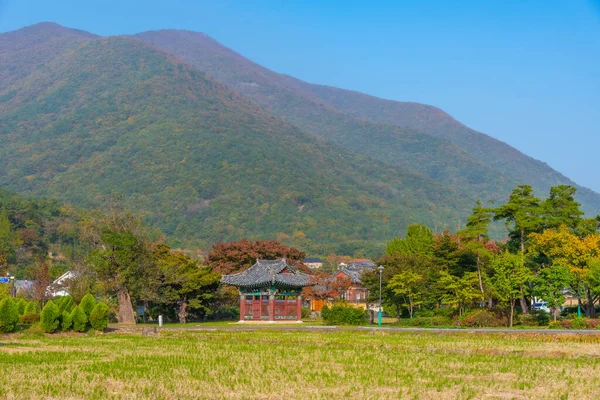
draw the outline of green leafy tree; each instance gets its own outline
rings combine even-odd
[[[161,285],[159,292],[158,301],[166,304],[177,305],[178,309],[177,315],[180,323],[186,324],[188,315],[188,309],[208,311],[208,306],[214,297],[219,284],[221,275],[213,272],[211,268],[199,266],[197,262],[184,254],[172,252],[168,246],[161,244],[154,247],[153,255],[161,274]]]
[[[506,225],[509,230],[509,235],[511,242],[517,244],[522,254],[525,254],[527,237],[532,232],[536,232],[542,227],[542,211],[539,199],[533,193],[532,187],[528,185],[519,185],[513,191],[509,197],[508,202],[495,209],[494,220],[504,220]]]
[[[459,315],[463,315],[468,305],[472,303],[474,299],[481,299],[481,293],[478,289],[478,276],[476,272],[465,273],[462,277],[452,275],[446,271],[441,271],[439,279],[437,282],[438,290],[440,294],[440,301],[444,304],[456,306],[459,311]]]
[[[530,271],[523,265],[520,256],[505,252],[496,256],[492,261],[493,275],[491,280],[496,297],[501,305],[507,305],[510,309],[509,326],[513,327],[514,311],[515,305],[517,300],[523,297],[523,293],[522,289],[531,278]]]
[[[17,324],[19,320],[19,315],[17,303],[10,296],[0,300],[0,333],[6,333],[13,332],[16,328]]]
[[[541,203],[541,208],[543,216],[543,224],[545,229],[556,229],[563,225],[567,227],[573,232],[577,232],[583,221],[582,217],[585,213],[580,210],[580,204],[573,198],[576,192],[576,188],[566,185],[558,185],[550,188],[550,193],[548,198]]]
[[[120,323],[135,324],[131,295],[141,288],[153,274],[150,273],[152,260],[144,242],[141,238],[136,236],[131,232],[118,232],[105,229],[100,236],[103,246],[97,248],[92,254],[91,260],[105,291],[116,293],[119,305],[118,319]]]
[[[73,323],[73,330],[77,332],[85,332],[88,326],[89,321],[87,316],[85,312],[81,306],[76,306],[70,315]]]
[[[476,263],[480,290],[482,295],[482,303],[484,300],[486,292],[484,288],[484,273],[482,270],[482,253],[489,255],[484,243],[489,239],[488,235],[489,229],[489,225],[493,217],[493,209],[488,207],[483,207],[481,201],[478,200],[471,214],[467,219],[466,228],[458,233],[461,236],[463,236],[469,240],[467,247],[476,253]]]
[[[93,295],[88,293],[82,299],[79,305],[81,307],[88,317],[90,316],[93,310],[97,303],[96,300]]]
[[[574,277],[572,276],[568,267],[560,264],[560,262],[540,269],[537,276],[534,281],[534,285],[533,294],[547,302],[552,311],[554,321],[556,321],[557,316],[560,312],[560,308],[565,301],[564,289],[569,287]]]
[[[60,322],[60,315],[58,306],[51,300],[46,303],[46,304],[42,310],[40,317],[40,323],[43,330],[48,333],[54,333],[59,326]]]
[[[422,304],[423,288],[424,290],[423,284],[424,278],[422,275],[409,270],[407,270],[393,276],[387,284],[388,287],[397,295],[402,296],[405,300],[404,305],[408,308],[410,317],[411,319],[413,317],[414,307]]]
[[[110,308],[103,302],[98,302],[95,306],[89,318],[90,323],[93,329],[97,331],[103,331],[107,328],[109,320],[110,314]]]
[[[405,238],[395,238],[388,242],[386,246],[386,251],[387,255],[391,256],[395,254],[411,255],[412,254],[432,254],[433,235],[432,231],[427,226],[419,224],[413,224],[408,226]]]

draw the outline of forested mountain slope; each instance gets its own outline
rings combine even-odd
[[[188,62],[257,102],[273,113],[306,131],[357,152],[369,155],[385,162],[411,169],[456,186],[476,197],[484,199],[504,200],[510,190],[517,184],[530,184],[543,196],[551,185],[568,184],[578,187],[578,198],[589,213],[600,213],[600,195],[588,189],[580,187],[547,165],[524,154],[509,145],[463,125],[441,110],[431,106],[415,103],[384,100],[357,92],[311,84],[269,70],[245,58],[203,34],[186,31],[165,30],[140,33],[138,37],[151,42],[181,57]]]
[[[383,240],[401,231],[411,222],[423,222],[440,228],[448,227],[472,205],[472,199],[427,178],[347,151],[307,134],[265,111],[258,105],[185,63],[141,40],[129,37],[94,38],[89,35],[62,31],[62,39],[49,41],[60,54],[42,49],[33,58],[42,65],[12,76],[10,84],[0,90],[0,186],[29,195],[49,196],[78,205],[97,205],[115,193],[122,196],[124,205],[137,210],[180,243],[206,245],[219,240],[231,240],[246,236],[252,238],[278,238],[310,250],[348,253]],[[0,35],[1,51],[10,61],[10,53],[27,48],[28,42],[15,46],[20,35],[13,33]],[[7,66],[9,70],[19,70],[29,59],[25,57]],[[47,25],[26,28],[27,38],[37,29],[50,35]],[[5,35],[12,35],[8,47]]]

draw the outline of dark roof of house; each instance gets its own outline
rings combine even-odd
[[[291,266],[287,264],[285,258],[275,260],[265,260],[257,259],[256,263],[246,270],[236,274],[224,275],[220,282],[239,287],[256,287],[268,285],[280,286],[294,288],[304,287],[309,285],[309,275],[297,271]]]
[[[358,259],[348,263],[345,268],[352,269],[357,269],[372,268],[376,266],[376,265],[373,261],[366,259]]]
[[[362,263],[350,262],[349,264],[339,270],[338,273],[343,273],[347,275],[350,279],[352,283],[356,283],[360,284],[362,283],[360,278],[365,271],[373,271],[375,264],[371,262],[373,265],[366,263]]]
[[[305,258],[303,262],[306,263],[322,263],[323,261],[319,258]]]

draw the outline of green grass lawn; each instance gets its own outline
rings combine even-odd
[[[60,334],[35,336],[28,332],[0,336],[0,399],[146,399],[470,399],[600,399],[600,336],[558,335],[524,333],[412,332],[258,330],[254,331],[217,330],[203,331],[162,330],[159,337],[142,337],[138,330],[95,335]]]

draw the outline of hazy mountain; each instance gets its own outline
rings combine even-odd
[[[204,34],[186,31],[165,30],[142,33],[136,36],[153,43],[174,54],[260,104],[269,111],[308,132],[359,153],[371,156],[382,161],[417,171],[482,199],[503,200],[516,184],[529,183],[543,196],[551,185],[568,184],[578,187],[578,198],[589,213],[600,213],[600,195],[576,184],[544,163],[527,156],[509,145],[465,126],[437,108],[423,104],[385,100],[357,92],[307,83],[291,77],[273,72],[249,60],[220,44]]]
[[[139,211],[180,242],[194,242],[205,246],[217,240],[231,240],[246,236],[254,238],[278,238],[310,250],[352,253],[357,249],[380,243],[412,222],[423,222],[439,228],[449,227],[471,207],[473,198],[416,173],[354,153],[303,132],[195,68],[148,43],[132,37],[99,38],[52,24],[40,24],[0,36],[0,75],[10,77],[0,90],[0,186],[26,194],[50,196],[79,205],[97,205],[112,194],[122,195],[124,204]]]

